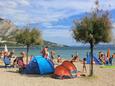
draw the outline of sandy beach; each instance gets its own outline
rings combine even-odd
[[[100,68],[100,66],[98,65],[94,65],[94,77],[88,77],[89,72],[89,65],[87,65],[87,71],[88,71],[86,74],[85,72],[86,76],[87,77],[82,77],[70,79],[58,80],[60,79],[55,79],[51,77],[53,75],[22,75],[17,72],[18,69],[16,68],[3,68],[1,64],[0,73],[0,86],[115,86],[115,69],[109,68]],[[79,71],[83,70],[82,69],[82,65],[79,61],[78,63],[74,63]]]

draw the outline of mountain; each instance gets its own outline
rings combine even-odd
[[[0,37],[7,36],[11,34],[12,32],[16,30],[16,26],[9,20],[4,19],[0,18]]]
[[[15,32],[17,31],[21,31],[21,29],[17,29],[17,27],[9,20],[5,20],[7,19],[0,18],[0,42],[4,44],[4,43],[10,45],[17,45],[15,39],[12,35],[17,33]],[[64,47],[67,45],[63,45],[55,43],[49,41],[45,41],[44,39],[44,45],[46,45],[52,47]],[[3,38],[4,37],[6,38]]]
[[[44,44],[45,46],[54,47],[69,47],[69,46],[56,43],[44,40]]]

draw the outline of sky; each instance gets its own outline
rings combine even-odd
[[[80,45],[80,43],[75,41],[72,37],[72,31],[73,21],[76,17],[77,18],[79,19],[84,13],[89,12],[95,8],[94,4],[95,0],[0,0],[0,11],[1,9],[0,16],[1,18],[8,19],[12,21],[15,25],[20,26],[26,25],[28,24],[37,25],[40,29],[42,33],[43,39],[61,44],[72,45]],[[105,10],[115,10],[115,0],[99,0],[100,2],[100,7],[99,5],[100,10],[102,8]],[[113,26],[115,26],[115,24],[113,21]],[[113,30],[113,33],[115,33],[115,30]]]

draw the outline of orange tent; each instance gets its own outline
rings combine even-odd
[[[71,76],[71,75],[67,69],[61,65],[60,65],[56,67],[54,74],[61,77],[62,79],[63,77],[64,76]]]
[[[64,61],[63,63],[55,68],[54,77],[58,79],[71,78],[73,78],[77,76],[77,69],[74,64],[69,61]]]
[[[110,48],[108,48],[107,53],[107,57],[109,60],[110,56]]]
[[[62,64],[63,66],[71,71],[77,70],[77,69],[74,64],[69,61],[64,61]]]

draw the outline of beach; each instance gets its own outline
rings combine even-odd
[[[85,65],[87,66],[87,70],[88,72],[84,74],[87,75],[83,77],[79,77],[71,79],[65,79],[61,80],[52,78],[52,75],[23,75],[19,73],[18,74],[17,68],[6,68],[2,67],[2,66],[1,64],[0,73],[0,86],[115,86],[115,69],[109,68],[100,68],[100,65],[94,65],[94,76],[92,77],[88,77],[89,71],[89,65]],[[76,64],[76,62],[74,63],[78,70],[78,71],[82,71],[82,63],[78,62]]]

